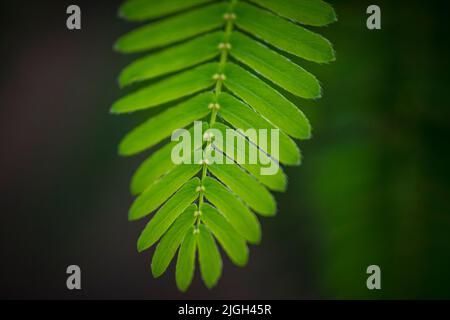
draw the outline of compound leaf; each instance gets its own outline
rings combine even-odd
[[[311,137],[311,127],[307,118],[297,105],[298,98],[315,99],[321,97],[321,88],[317,78],[301,66],[301,59],[292,59],[292,55],[321,64],[335,59],[331,42],[300,25],[324,26],[336,20],[333,7],[321,0],[127,0],[119,9],[120,16],[127,20],[147,23],[120,37],[115,44],[116,50],[123,53],[148,52],[124,68],[119,77],[119,85],[123,87],[149,80],[146,84],[117,100],[111,107],[111,113],[122,114],[160,107],[161,111],[128,133],[120,143],[119,152],[123,156],[134,155],[159,144],[171,136],[172,140],[153,152],[138,168],[133,176],[130,187],[132,194],[137,196],[129,211],[129,220],[136,220],[155,212],[138,238],[137,249],[142,251],[159,242],[154,253],[151,266],[152,273],[156,278],[164,273],[179,248],[176,266],[176,285],[180,291],[186,291],[193,280],[197,248],[201,275],[208,289],[216,285],[222,270],[222,261],[215,238],[235,265],[244,266],[248,260],[247,243],[258,244],[261,239],[261,226],[253,211],[263,216],[273,216],[276,212],[276,203],[270,191],[286,191],[287,178],[280,165],[299,165],[301,160],[300,151],[293,139],[307,139]],[[188,131],[176,131],[183,128],[192,128]]]

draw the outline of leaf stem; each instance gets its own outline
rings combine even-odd
[[[234,28],[234,21],[235,17],[234,8],[237,3],[237,0],[231,0],[229,4],[228,11],[225,15],[226,22],[224,36],[224,45],[229,45],[229,40]],[[219,64],[219,75],[223,74],[226,64],[228,60],[228,52],[230,48],[225,46],[221,52]],[[219,77],[216,81],[216,85],[214,91],[214,97],[216,104],[222,91],[222,83],[225,80]],[[218,108],[213,108],[211,114],[209,125],[210,128],[215,124],[218,112]],[[206,163],[203,163],[201,181],[202,186],[208,170]],[[204,194],[202,191],[199,196],[199,211],[202,206],[204,202]],[[196,227],[198,228],[200,222],[200,214],[196,221]],[[206,148],[211,145],[211,141],[208,143]]]

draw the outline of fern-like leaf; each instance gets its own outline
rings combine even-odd
[[[208,150],[234,160],[240,154],[259,154],[259,162],[254,164],[235,162],[225,163],[175,164],[170,157],[176,143],[170,142],[154,152],[137,170],[132,179],[131,192],[137,196],[129,212],[129,220],[140,219],[156,211],[138,239],[138,251],[144,251],[158,242],[150,269],[156,278],[164,273],[178,251],[176,266],[176,284],[181,291],[186,291],[193,279],[197,253],[202,278],[208,288],[214,287],[220,277],[223,268],[218,243],[234,264],[244,266],[248,260],[248,244],[258,244],[261,239],[261,229],[256,213],[262,216],[273,216],[276,212],[276,203],[270,191],[286,191],[287,179],[281,168],[273,175],[260,174],[266,163],[275,161],[285,165],[299,165],[302,155],[293,139],[308,139],[311,135],[311,127],[305,115],[285,96],[284,91],[301,98],[314,99],[321,97],[321,87],[316,77],[289,58],[294,56],[318,63],[332,62],[335,58],[333,48],[329,41],[301,25],[323,26],[336,21],[336,16],[332,7],[320,0],[128,0],[120,7],[120,16],[130,21],[149,22],[119,38],[115,45],[116,50],[123,53],[151,52],[125,67],[119,77],[120,87],[151,80],[151,83],[123,97],[113,104],[111,112],[117,114],[128,113],[156,107],[177,101],[175,106],[165,109],[130,132],[120,143],[119,151],[121,155],[133,155],[149,149],[166,140],[176,129],[187,128],[193,134],[195,121],[202,121],[202,132],[209,128],[217,130],[225,136],[228,128],[241,129],[246,138],[231,151],[220,144],[213,144],[211,140],[191,141],[192,150]],[[279,129],[279,154],[273,153],[270,140],[266,145],[245,132],[249,129]]]

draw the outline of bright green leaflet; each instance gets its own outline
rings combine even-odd
[[[154,108],[157,113],[125,136],[119,145],[119,153],[126,156],[137,154],[161,144],[136,171],[131,182],[131,192],[137,196],[129,211],[129,220],[137,220],[154,212],[138,239],[138,252],[157,244],[152,261],[152,274],[157,277],[164,273],[178,250],[175,275],[179,291],[186,291],[193,280],[197,253],[201,276],[206,286],[210,288],[216,285],[222,270],[222,261],[217,242],[235,265],[244,266],[248,260],[248,244],[258,244],[261,240],[261,227],[255,212],[262,216],[273,216],[276,212],[276,203],[270,191],[286,191],[287,177],[278,163],[285,165],[299,165],[302,155],[293,139],[307,139],[311,137],[311,126],[303,112],[291,101],[292,97],[315,99],[321,96],[320,82],[300,65],[299,59],[291,60],[292,55],[314,62],[323,63],[335,60],[331,43],[316,32],[312,32],[300,25],[323,26],[337,20],[333,8],[321,0],[189,0],[129,0],[120,7],[120,16],[131,21],[145,22],[142,26],[120,37],[114,46],[118,52],[144,54],[124,68],[119,78],[120,87],[141,83],[140,87],[116,101],[111,108],[111,113],[124,114]],[[202,121],[204,131],[210,127],[226,137],[226,129],[242,129],[245,135],[240,134],[240,144],[233,150],[208,133],[203,139],[192,139],[191,145],[197,153],[202,149],[226,156],[225,164],[213,163],[210,156],[196,164],[176,164],[171,160],[172,150],[179,152],[177,141],[167,142],[176,129],[191,128],[194,121]],[[249,129],[279,129],[279,155],[271,148],[273,141],[264,142],[252,135]],[[239,155],[246,159],[253,155],[260,156],[253,163],[229,160]],[[273,175],[266,175],[268,167],[276,168]]]
[[[226,10],[226,4],[219,3],[185,13],[145,26],[139,28],[119,38],[115,45],[115,49],[121,52],[128,53],[138,52],[161,47],[180,41],[184,40],[189,38],[220,27],[223,23],[222,15]]]
[[[175,130],[186,126],[196,120],[199,120],[204,117],[209,113],[208,105],[212,98],[212,93],[203,93],[175,107],[170,108],[145,122],[126,135],[120,144],[119,149],[120,154],[125,155],[132,155],[149,148],[160,142],[171,135]]]
[[[206,89],[214,84],[212,76],[217,68],[217,64],[211,63],[212,64],[207,64],[171,77],[155,84],[149,86],[122,98],[115,103],[114,104],[111,109],[111,113],[127,113],[154,107],[189,95]]]
[[[336,15],[331,5],[321,0],[295,0],[285,1],[263,0],[249,0],[276,13],[284,17],[303,24],[314,26],[324,26],[336,21]]]
[[[245,70],[239,66],[229,63],[226,68],[227,80],[224,85],[234,94],[243,100],[254,109],[276,126],[292,137],[302,139],[309,139],[311,134],[309,122],[304,115],[296,106],[277,91],[256,76]]]
[[[276,211],[276,206],[274,198],[267,189],[258,182],[255,178],[251,176],[238,166],[234,165],[229,165],[213,164],[208,167],[211,173],[226,185],[237,195],[251,208],[262,215],[271,216],[275,215]]]
[[[266,42],[287,52],[311,61],[321,63],[333,61],[335,58],[333,49],[329,41],[319,35],[261,9],[240,1],[236,9],[236,14],[239,18],[235,21],[238,27],[252,34]]]
[[[170,48],[161,52],[144,57],[137,60],[125,68],[119,76],[119,82],[122,87],[134,83],[154,78],[187,68],[209,60],[221,54],[217,46],[223,37],[223,32],[217,32],[203,36]]]
[[[133,176],[130,189],[133,195],[137,195],[143,191],[156,180],[177,166],[172,160],[171,157],[172,149],[178,142],[174,141],[167,144],[163,147],[155,152],[146,160],[139,167]],[[193,150],[197,150],[202,145],[197,145],[195,139],[192,139],[195,141],[191,141]],[[207,131],[208,127],[207,123],[203,123],[202,130]],[[193,135],[193,127],[188,131]]]
[[[244,103],[225,93],[223,93],[219,98],[219,102],[223,107],[220,112],[220,114],[224,119],[235,127],[244,130],[244,135],[248,129],[276,129],[276,127],[271,124],[248,107]],[[258,145],[263,150],[284,164],[291,165],[295,165],[299,164],[301,159],[300,152],[295,142],[282,132],[279,132],[279,156],[277,157],[272,152],[272,143],[270,135],[266,146],[261,146],[258,140],[259,138],[251,135],[247,135],[250,141]],[[268,135],[271,132],[267,131]]]
[[[198,228],[196,235],[199,253],[199,260],[202,277],[207,287],[211,288],[215,286],[221,274],[222,270],[222,260],[216,244],[213,237],[208,229],[204,225],[200,224]]]
[[[259,153],[261,157],[259,162],[255,164],[251,164],[248,160],[243,163],[239,163],[243,168],[249,172],[259,181],[270,189],[276,191],[282,192],[286,190],[287,179],[281,168],[279,166],[277,173],[273,175],[267,175],[261,174],[261,169],[268,166],[269,162],[274,161],[273,159],[269,159],[264,153]],[[225,146],[221,146],[220,151],[226,154],[226,156],[231,158],[236,159],[238,154],[245,154],[245,159],[249,159],[250,152],[259,152],[256,146],[246,141],[245,146],[244,144],[243,149],[239,143],[236,147],[234,155],[232,154],[228,154],[227,150],[223,150]],[[221,123],[216,123],[213,128],[218,130],[221,132],[222,136],[226,136],[226,130],[231,128]]]
[[[212,1],[212,0],[163,0],[165,1],[157,0],[129,0],[120,7],[119,14],[126,19],[132,21],[142,21],[162,16],[173,13]]]
[[[197,205],[191,205],[173,224],[161,240],[156,248],[152,261],[152,273],[154,277],[158,277],[163,274],[169,265],[184,237],[187,231],[192,229],[193,226],[196,219],[194,214],[197,209]]]
[[[168,200],[154,216],[146,226],[142,232],[138,240],[138,251],[142,251],[153,245],[167,230],[170,226],[178,217],[195,199],[197,195],[197,191],[196,190],[199,184],[198,177],[185,184],[180,190],[176,192],[174,196]]]
[[[141,218],[158,208],[168,197],[181,187],[184,183],[186,181],[196,174],[201,169],[200,165],[184,165],[177,167],[166,175],[161,178],[148,187],[134,202],[129,211],[129,220],[135,220]]]
[[[191,227],[186,233],[185,235],[179,251],[176,266],[176,284],[180,291],[186,291],[191,283],[194,275],[195,265],[196,243],[196,239],[194,235],[194,227]]]
[[[205,176],[203,184],[205,188],[205,197],[223,214],[238,233],[251,243],[259,243],[261,239],[261,228],[257,218],[237,197],[237,196],[230,191],[215,179]]]
[[[207,204],[204,204],[201,209],[202,214],[201,219],[209,228],[225,251],[233,263],[239,266],[245,266],[248,260],[248,248],[244,239],[236,232],[225,218],[213,207]]]
[[[310,99],[319,98],[321,95],[321,89],[318,80],[311,74],[290,60],[270,49],[266,46],[255,41],[241,33],[235,32],[231,40],[232,48],[231,55],[244,64],[245,64],[268,79],[272,80],[275,84],[300,97]]]

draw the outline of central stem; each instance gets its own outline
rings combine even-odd
[[[220,77],[222,75],[228,60],[228,52],[230,48],[229,40],[234,27],[234,21],[236,17],[233,11],[236,4],[238,0],[231,0],[229,5],[228,12],[223,16],[226,21],[223,43],[219,44],[224,46],[220,48],[221,52],[220,57],[218,73],[219,77],[216,81],[214,92],[214,98],[216,105],[222,90],[222,86],[224,79]],[[211,116],[209,124],[209,127],[211,127],[215,124],[218,112],[218,108],[212,108]],[[207,163],[203,163],[202,173],[201,178],[201,185],[203,185],[204,180],[207,174]],[[202,205],[204,201],[204,192],[200,192],[199,199],[199,210],[201,210]],[[197,217],[196,225],[198,226],[200,222],[200,216]],[[211,141],[208,143],[206,148],[211,145]]]

